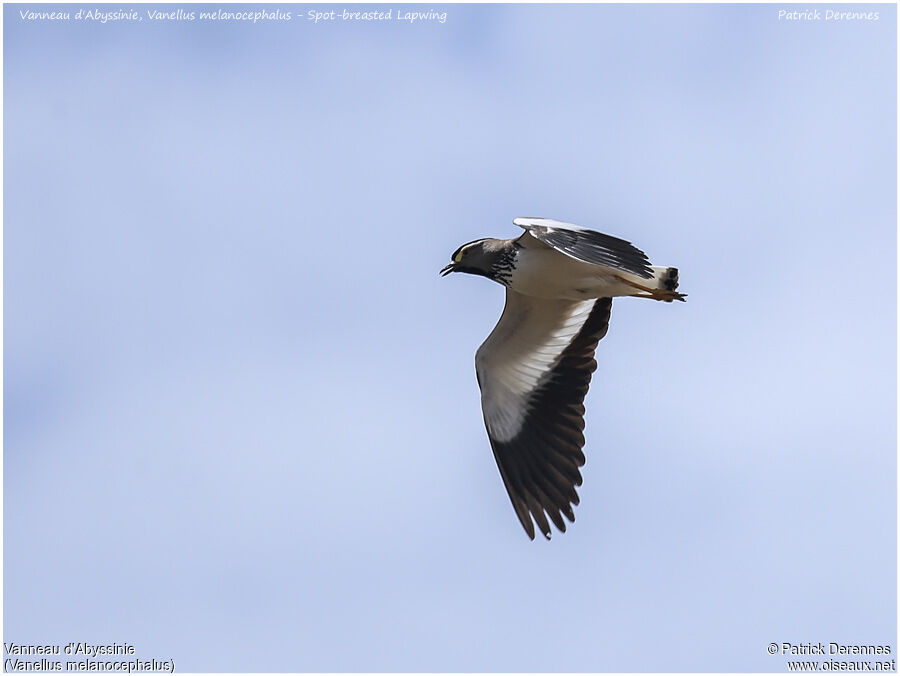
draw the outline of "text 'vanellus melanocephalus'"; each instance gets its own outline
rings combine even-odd
[[[475,361],[485,424],[499,470],[518,518],[531,540],[535,535],[534,523],[548,540],[551,532],[548,518],[563,532],[567,529],[563,516],[574,523],[573,505],[580,503],[576,488],[583,483],[579,468],[584,465],[584,400],[596,364],[594,350],[607,331],[613,297],[628,296],[665,301],[684,300],[685,294],[678,293],[678,269],[651,265],[646,255],[627,241],[567,223],[545,218],[517,218],[512,222],[526,231],[519,237],[507,240],[484,238],[464,244],[453,253],[451,262],[440,273],[462,272],[484,276],[506,286],[506,304],[498,324],[477,351]]]

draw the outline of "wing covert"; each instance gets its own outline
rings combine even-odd
[[[626,240],[607,235],[569,223],[543,218],[515,218],[513,223],[523,228],[534,238],[560,252],[582,262],[615,268],[648,279],[653,277],[650,262],[645,253]]]

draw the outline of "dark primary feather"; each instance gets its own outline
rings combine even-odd
[[[596,345],[607,333],[612,301],[609,297],[596,300],[590,314],[579,332],[562,354],[546,380],[531,394],[529,411],[519,434],[508,442],[491,441],[495,458],[516,514],[531,540],[535,535],[533,517],[544,536],[549,539],[551,530],[546,516],[562,531],[567,530],[563,515],[572,523],[575,518],[572,506],[580,502],[575,487],[583,484],[579,468],[586,462],[582,450],[584,440],[583,401],[597,365],[594,356]]]
[[[627,241],[587,229],[568,229],[555,221],[553,225],[530,224],[526,225],[518,224],[526,229],[532,236],[551,247],[583,262],[613,267],[648,279],[653,277],[650,262],[645,253]]]

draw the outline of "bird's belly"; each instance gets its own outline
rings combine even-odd
[[[554,252],[541,252],[524,264],[517,267],[509,285],[511,289],[528,296],[551,299],[581,300],[633,294],[634,290],[617,279],[615,270],[601,266],[583,263]]]

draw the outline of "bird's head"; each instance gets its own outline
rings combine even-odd
[[[502,253],[502,247],[505,241],[488,238],[483,238],[465,244],[459,247],[451,256],[451,262],[440,271],[441,277],[453,272],[461,272],[489,277],[492,277],[492,270]]]

